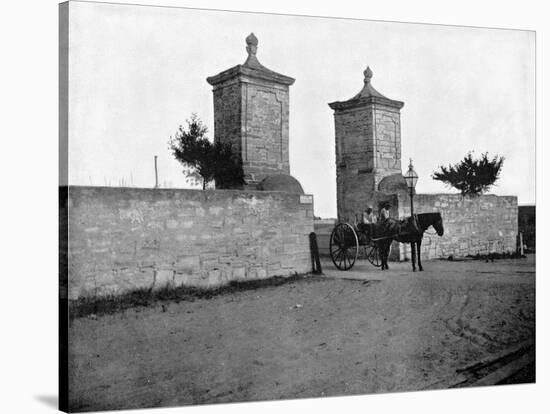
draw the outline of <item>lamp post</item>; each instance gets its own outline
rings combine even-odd
[[[412,217],[414,213],[413,206],[413,199],[414,191],[416,184],[418,180],[418,176],[416,172],[414,171],[412,163],[412,159],[410,159],[409,170],[405,173],[404,178],[406,182],[410,194],[411,212],[411,217]]]

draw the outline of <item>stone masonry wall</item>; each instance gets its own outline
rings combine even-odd
[[[334,116],[335,122],[335,127],[337,195],[337,202],[338,218],[342,221],[348,221],[352,220],[353,215],[366,207],[362,201],[363,195],[372,193],[374,189],[374,156],[373,135],[367,132],[372,129],[372,111],[366,111],[364,107],[335,112]]]
[[[224,190],[213,191],[88,187],[76,187],[70,186],[67,204],[69,212],[69,245],[68,249],[69,271],[68,295],[70,299],[118,294],[140,288],[151,289],[181,285],[203,287],[219,286],[234,280],[249,280],[311,272],[311,262],[308,234],[313,231],[313,204],[301,204],[300,195],[281,192],[267,192]]]
[[[370,105],[336,111],[334,115],[335,119],[336,162],[337,170],[337,192],[338,216],[342,219],[348,217],[350,212],[365,208],[367,203],[374,197],[378,189],[378,185],[384,177],[401,172],[401,156],[400,115],[398,109],[379,105]]]
[[[350,214],[356,210],[356,204],[361,204],[361,195],[374,192],[374,153],[373,134],[368,132],[372,127],[372,111],[368,111],[364,107],[335,112],[334,116],[335,122],[335,140],[337,188],[337,207],[339,219],[345,221],[350,220]]]
[[[242,143],[241,120],[242,114],[241,109],[241,86],[237,81],[220,88],[213,90],[214,102],[214,134],[215,140],[226,142],[231,142],[236,153],[240,154],[242,150]]]
[[[247,183],[254,185],[270,174],[290,174],[289,159],[289,99],[288,86],[244,77],[239,77],[216,86],[214,90],[214,135],[216,140],[232,142],[236,151],[241,155],[243,163],[243,169]]]
[[[430,227],[424,237],[422,247],[422,259],[457,257],[480,254],[511,252],[516,252],[516,239],[518,232],[518,213],[517,196],[505,196],[485,195],[477,197],[463,197],[458,194],[416,194],[414,198],[414,213],[441,212],[444,226],[444,237],[436,236],[434,229]],[[410,216],[410,201],[407,195],[399,193],[399,217]],[[410,258],[410,245],[400,244],[400,259]]]
[[[342,183],[344,190],[341,197],[338,201],[338,217],[339,221],[353,223],[356,216],[360,217],[362,212],[369,206],[372,206],[377,215],[382,204],[387,202],[391,205],[390,213],[392,217],[396,217],[398,213],[398,202],[396,194],[392,194],[380,192],[375,192],[357,191],[357,186],[354,186],[354,183],[360,184],[360,176],[352,180],[349,179]]]
[[[372,130],[373,126],[372,121],[372,112],[364,107],[335,112],[335,122],[336,162],[338,166],[345,165],[348,171],[372,172],[375,166],[374,161],[374,147]]]
[[[380,182],[384,177],[401,172],[401,145],[400,122],[400,115],[399,110],[389,107],[377,105],[374,108],[374,121],[376,134],[375,135],[375,168],[376,172],[374,185],[377,190]]]
[[[261,83],[257,82],[243,84],[244,89],[243,116],[244,126],[243,143],[244,147],[243,158],[245,173],[250,174],[250,181],[259,182],[269,174],[290,173],[289,160],[289,103],[288,86],[280,86],[266,81]]]

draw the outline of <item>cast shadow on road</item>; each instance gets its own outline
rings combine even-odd
[[[34,396],[36,400],[51,408],[58,409],[58,395],[40,395],[36,396],[37,395]]]

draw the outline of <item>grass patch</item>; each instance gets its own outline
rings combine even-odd
[[[321,280],[320,276],[310,274],[294,275],[287,277],[277,276],[266,279],[245,281],[231,281],[228,285],[212,288],[202,288],[186,286],[173,287],[169,286],[156,290],[146,289],[137,289],[123,294],[89,298],[81,298],[69,301],[69,318],[74,319],[88,316],[110,314],[136,307],[148,307],[160,302],[173,301],[177,302],[184,301],[192,302],[198,299],[209,299],[216,296],[283,285],[300,282]]]
[[[489,261],[493,262],[494,260],[509,259],[522,259],[527,257],[522,255],[518,252],[506,252],[504,253],[493,253],[482,255],[479,254],[473,255],[466,256],[474,260],[483,260],[487,262]]]
[[[456,257],[451,255],[446,258],[441,258],[438,260],[453,261],[481,260],[486,262],[504,259],[523,259],[527,257],[526,255],[522,255],[518,252],[507,252],[503,253],[498,253],[480,254],[472,255],[470,254],[464,257]]]

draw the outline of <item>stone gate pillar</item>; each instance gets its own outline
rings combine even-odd
[[[350,100],[328,103],[334,111],[337,178],[337,207],[339,220],[348,221],[353,220],[353,216],[371,205],[376,209],[378,202],[389,197],[380,187],[381,182],[387,177],[403,180],[401,174],[401,145],[400,110],[405,104],[400,101],[392,100],[384,96],[373,87],[371,81],[373,73],[368,66],[364,73],[364,85],[361,91]]]
[[[266,176],[276,174],[289,174],[289,86],[294,83],[295,79],[272,71],[261,65],[256,56],[258,40],[252,32],[246,39],[248,57],[244,64],[235,66],[207,79],[208,83],[213,86],[214,104],[214,140],[233,142],[233,147],[242,158],[246,187],[253,188]]]

